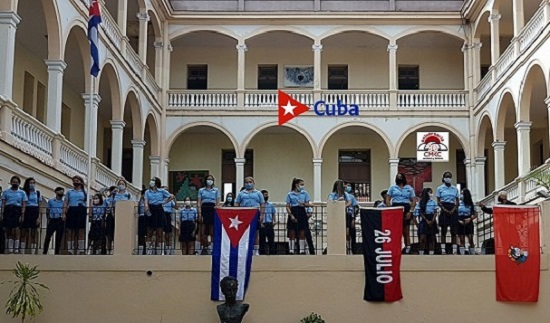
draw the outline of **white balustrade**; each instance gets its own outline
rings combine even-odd
[[[131,68],[138,77],[141,77],[141,73],[144,66],[139,56],[129,44],[127,44],[126,49],[125,57]]]
[[[116,48],[120,51],[121,49],[121,45],[123,41],[124,37],[119,29],[118,25],[107,10],[103,10],[101,14],[102,16],[102,21],[101,25],[107,36]]]
[[[478,85],[476,89],[477,95],[477,100],[480,101],[484,98],[491,88],[493,84],[492,83],[492,77],[490,73],[487,73],[485,76]]]
[[[42,162],[50,166],[53,166],[53,132],[37,120],[20,109],[14,109],[13,111],[11,135],[13,136],[14,141],[13,143],[15,147],[32,156],[38,159]]]
[[[109,187],[115,185],[120,177],[111,170],[104,165],[100,163],[99,162],[96,166],[96,183],[98,183],[100,187]]]
[[[513,64],[516,58],[515,53],[514,46],[509,46],[506,50],[500,57],[495,66],[497,77],[497,79],[501,77],[504,73],[508,71],[509,69]]]
[[[522,52],[529,48],[529,47],[541,32],[544,28],[547,23],[545,19],[544,12],[544,6],[541,6],[539,9],[530,20],[520,33],[520,35],[518,36],[520,44],[520,51]]]
[[[237,105],[237,99],[235,91],[202,91],[204,92],[196,91],[191,92],[189,91],[173,91],[168,93],[169,107],[174,108],[235,108]]]
[[[257,91],[248,91],[245,93],[244,104],[244,108],[269,108],[269,109],[278,107],[278,92],[272,91],[263,91],[259,90]],[[285,91],[289,96],[298,101],[308,106],[314,105],[313,98],[313,93],[309,92],[297,91]]]
[[[410,92],[399,91],[397,99],[397,107],[402,108],[466,108],[466,92],[461,91],[451,92],[429,91],[408,91]]]
[[[60,159],[60,163],[62,166],[59,170],[69,176],[73,176],[75,173],[81,175],[86,176],[88,173],[88,158],[87,153],[80,149],[70,142],[65,140],[61,144]]]
[[[159,93],[160,89],[160,88],[155,79],[151,73],[147,68],[146,71],[145,84],[151,93],[155,96]]]
[[[337,104],[339,100],[342,104],[355,104],[362,108],[389,108],[389,94],[387,91],[381,92],[353,92],[343,91],[341,92],[326,92],[322,93],[321,98],[327,104]]]

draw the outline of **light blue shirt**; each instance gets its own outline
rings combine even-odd
[[[185,221],[196,221],[198,216],[198,213],[196,208],[189,208],[189,209],[184,207],[180,211],[180,218],[182,222]]]
[[[3,191],[2,194],[1,199],[6,201],[6,205],[17,206],[21,207],[23,202],[27,202],[28,200],[26,193],[22,190],[18,188],[18,189],[14,191],[10,188],[8,189]]]
[[[84,206],[86,206],[86,194],[83,190],[79,190],[71,189],[67,191],[66,198],[69,207]]]
[[[169,198],[171,194],[167,191],[163,189],[158,189],[155,191],[148,189],[145,193],[145,199],[149,205],[159,206],[163,204],[165,200]]]
[[[403,203],[410,204],[411,202],[415,197],[414,189],[409,185],[405,185],[402,189],[397,185],[392,185],[388,190],[387,195],[391,197],[392,204],[393,203]]]
[[[165,204],[164,204],[163,208],[165,213],[172,213],[173,211],[174,205],[175,207],[175,203],[173,200],[169,202]]]
[[[328,200],[333,201],[337,201],[339,197],[337,193],[335,192],[329,193]],[[349,193],[345,192],[344,193],[344,201],[346,201],[346,202],[351,200],[351,195]],[[352,202],[353,204],[353,201]]]
[[[378,204],[377,208],[385,208],[386,206],[384,201],[382,201],[382,202]]]
[[[433,201],[435,200],[429,199],[426,204],[426,208],[424,214],[429,214],[431,215],[435,213],[438,208],[437,202]],[[417,203],[415,207],[413,215],[417,217],[421,216],[421,212],[420,203]]]
[[[116,202],[121,201],[131,200],[132,198],[131,194],[128,192],[120,193],[120,192],[113,196],[115,198],[111,197],[111,207],[113,207],[113,209],[116,205]]]
[[[277,212],[272,202],[266,202],[265,205],[265,210],[264,214],[263,223],[273,223],[273,219]]]
[[[93,206],[92,209],[92,214],[91,219],[92,221],[96,221],[104,219],[106,208],[105,210],[105,206]]]
[[[31,190],[28,196],[28,200],[26,204],[26,206],[38,207],[39,205],[39,192],[35,190]]]
[[[310,197],[307,191],[303,190],[299,192],[291,191],[287,194],[286,200],[286,204],[289,204],[291,207],[298,206],[302,203],[309,203],[310,201]]]
[[[237,204],[238,202],[240,207],[260,207],[262,203],[263,205],[264,203],[264,199],[263,195],[260,191],[256,190],[253,190],[249,192],[246,190],[242,190],[244,191],[239,192],[235,201]]]
[[[201,203],[207,202],[208,203],[216,203],[220,198],[220,193],[218,189],[219,188],[214,187],[210,189],[204,187],[200,189],[199,188],[198,196],[201,200]]]
[[[442,184],[437,188],[436,193],[436,197],[440,198],[441,203],[450,203],[454,204],[457,198],[459,198],[460,193],[456,187],[457,186],[450,185],[449,187],[444,184]]]
[[[47,205],[48,203],[49,217],[52,219],[61,218],[62,216],[63,209],[64,203],[64,199],[59,200],[56,198],[51,198],[52,199],[49,199]]]
[[[470,206],[466,206],[463,201],[460,201],[458,208],[458,217],[461,218],[467,218],[474,215],[473,213],[472,215],[472,210]],[[475,209],[474,207],[474,211],[475,213]]]

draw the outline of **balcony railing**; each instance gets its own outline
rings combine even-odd
[[[244,108],[256,108],[260,109],[269,108],[277,108],[278,104],[278,95],[277,91],[255,90],[247,90],[244,97]],[[290,90],[284,92],[288,93],[292,98],[304,104],[309,106],[314,104],[313,99],[313,92],[310,90]]]
[[[11,134],[13,138],[13,143],[15,147],[32,156],[38,159],[42,162],[50,166],[53,166],[53,153],[52,144],[54,136],[47,127],[37,121],[29,120],[26,113],[19,109],[15,109],[13,115],[11,129]]]
[[[215,91],[184,90],[180,91],[168,91],[168,98],[169,106],[173,108],[185,108],[189,107],[198,108],[235,108],[237,105],[237,97],[235,91]]]
[[[397,106],[400,108],[421,108],[425,109],[436,108],[464,108],[467,104],[467,91],[456,91],[452,92],[448,91],[428,91],[424,90],[422,91],[401,91],[398,93]]]
[[[334,104],[340,101],[345,104],[356,104],[361,107],[370,108],[389,108],[389,95],[388,91],[333,91],[329,92],[323,92],[321,96],[322,100],[329,104]]]

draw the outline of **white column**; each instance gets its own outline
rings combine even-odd
[[[493,10],[493,13],[489,16],[488,20],[490,24],[491,36],[491,65],[494,67],[500,56],[500,40],[499,21],[501,17],[497,10]]]
[[[319,158],[313,158],[313,175],[314,173],[313,180],[314,202],[322,202],[322,195],[321,197],[322,189],[322,163],[323,159]]]
[[[127,27],[127,2],[129,1],[119,0],[118,3],[118,9],[117,22],[121,31],[122,35],[126,35]]]
[[[476,186],[476,190],[475,194],[477,198],[475,200],[479,200],[485,197],[486,184],[485,181],[485,165],[487,158],[485,157],[476,157],[475,160]]]
[[[162,175],[161,179],[164,184],[162,185],[168,186],[168,181],[169,167],[170,159],[166,158],[168,159],[164,159]]]
[[[162,63],[163,51],[164,43],[161,41],[156,41],[155,43],[154,41],[155,55],[155,76],[154,74],[155,79],[159,85],[160,87],[162,76]]]
[[[548,117],[549,115],[550,116],[550,97],[549,97],[544,100],[546,101],[544,101],[547,106],[548,113]],[[548,126],[549,128],[547,129],[550,129],[550,117],[549,117],[548,118]],[[550,130],[548,134],[549,136],[549,143],[550,141]]]
[[[394,159],[390,158],[389,160],[390,170],[390,178],[389,182],[391,186],[392,185],[398,172],[399,159],[398,158]]]
[[[120,120],[112,120],[110,121],[112,133],[111,162],[111,169],[115,174],[121,175],[122,171],[123,147],[123,134],[125,125],[126,125],[124,121]]]
[[[498,190],[504,187],[505,183],[505,160],[504,154],[506,142],[504,141],[498,141],[491,143],[494,150],[494,162],[495,190]]]
[[[472,54],[473,76],[473,87],[476,88],[481,80],[481,65],[480,50],[481,52],[482,43],[476,42],[475,41],[472,45]]]
[[[524,26],[524,9],[523,0],[514,0],[512,1],[513,9],[513,13],[514,33],[514,37],[520,36],[519,35],[521,31]]]
[[[463,161],[465,166],[466,172],[466,187],[469,188],[473,195],[474,193],[475,195],[475,184],[472,177],[473,171],[473,164],[471,160],[472,159],[467,158]]]
[[[314,53],[314,81],[313,90],[316,91],[320,92],[321,90],[321,79],[322,74],[321,61],[321,54],[323,47],[323,46],[316,40],[313,46],[312,44],[312,49]]]
[[[63,74],[67,64],[61,60],[45,60],[45,64],[47,65],[48,77],[47,111],[46,116],[46,125],[55,132],[60,133],[61,131],[62,107],[62,102],[63,98],[62,94],[63,84]]]
[[[237,72],[237,90],[241,91],[245,89],[245,66],[246,62],[245,58],[247,49],[247,45],[243,43],[239,43],[236,47],[238,53]]]
[[[97,94],[90,94],[86,93],[81,95],[84,101],[85,111],[85,124],[84,145],[85,151],[89,153],[92,157],[96,157],[97,143],[97,131],[98,107],[101,100],[100,96]]]
[[[139,56],[143,63],[144,64],[146,64],[147,48],[147,36],[148,22],[150,18],[148,14],[146,13],[140,13],[136,14],[136,16],[139,20],[139,30],[138,51]]]
[[[462,47],[461,49],[463,53],[463,58],[464,64],[463,62],[464,70],[464,90],[468,91],[471,87],[472,86],[471,81],[471,46],[465,43]]]
[[[236,191],[238,192],[240,189],[244,184],[244,170],[245,158],[235,158],[236,172]]]
[[[150,173],[151,171],[150,177],[159,177],[160,179],[160,156],[149,156],[150,164]]]
[[[0,96],[1,96],[7,99],[12,99],[13,80],[14,70],[15,46],[15,39],[17,26],[22,19],[14,12],[0,12],[0,88]]]
[[[143,156],[144,148],[146,142],[142,140],[132,140],[133,154],[132,184],[140,189],[142,185],[143,173],[143,162],[144,154]]]
[[[397,57],[396,53],[397,53],[398,46],[395,42],[395,40],[390,40],[390,44],[388,45],[387,50],[389,54],[389,100],[390,108],[397,108],[397,90],[398,86],[397,77],[398,76]]]
[[[517,151],[518,159],[518,174],[520,177],[525,175],[529,173],[531,167],[530,156],[531,156],[530,149],[530,129],[533,122],[520,121],[514,125],[516,129],[517,135],[518,153]]]

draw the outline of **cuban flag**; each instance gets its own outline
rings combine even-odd
[[[256,234],[259,211],[257,208],[216,208],[216,212],[214,222],[214,229],[212,259],[211,300],[220,301],[225,300],[220,288],[220,282],[224,277],[229,276],[235,277],[238,282],[237,300],[244,300],[245,292],[248,286],[251,268],[254,244]]]
[[[90,42],[91,60],[91,68],[90,73],[95,77],[97,77],[100,70],[99,53],[99,42],[98,38],[99,26],[102,22],[98,0],[91,0],[91,4],[89,10],[88,34],[88,38]]]

